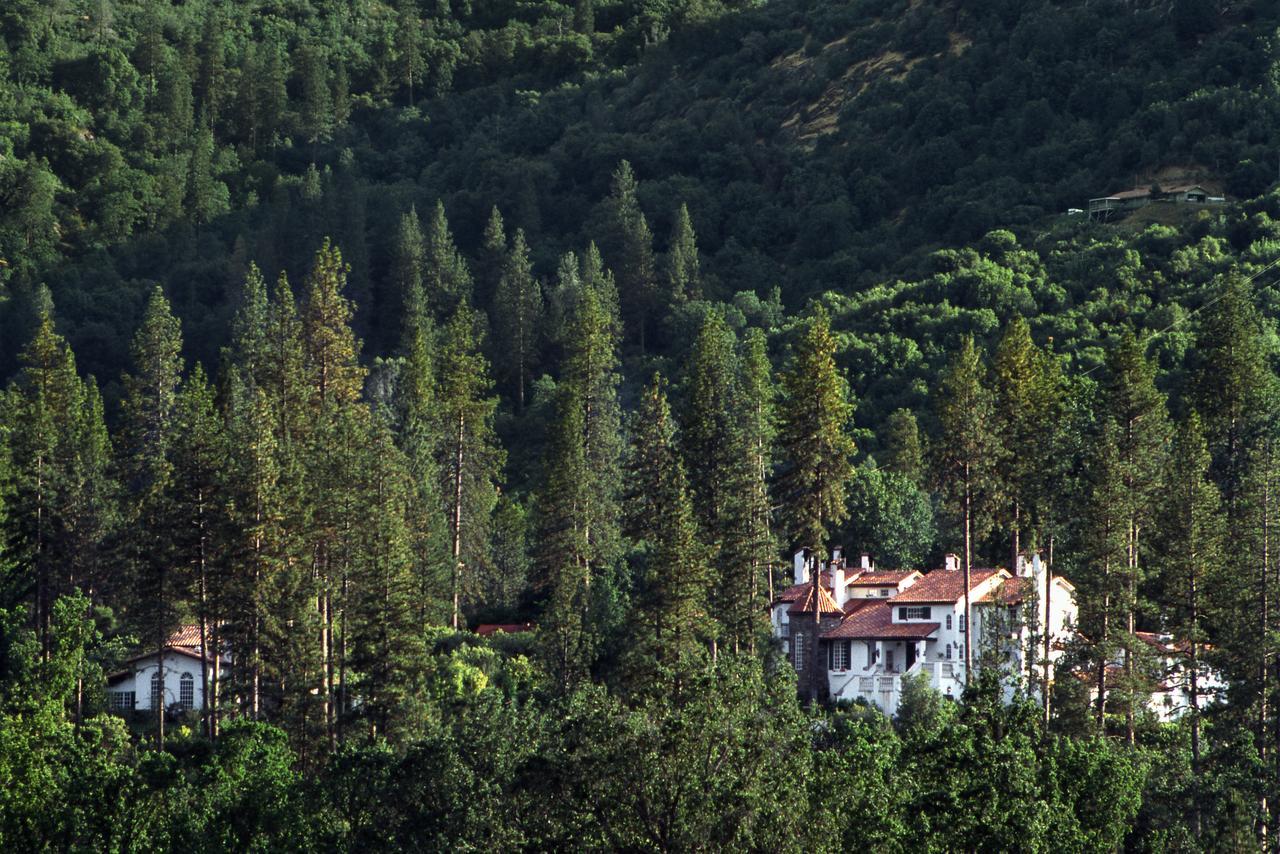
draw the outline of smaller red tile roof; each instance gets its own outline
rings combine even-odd
[[[170,637],[167,642],[167,646],[188,648],[199,650],[201,646],[200,631],[198,625],[185,625],[178,628]]]
[[[788,602],[794,602],[802,599],[808,595],[813,585],[809,580],[800,584],[792,585],[776,595],[774,605]],[[827,590],[831,590],[831,580],[829,572],[823,571],[821,575],[822,584]]]
[[[822,639],[895,640],[924,640],[934,634],[940,627],[940,623],[926,622],[896,623],[892,622],[892,608],[895,600],[866,600],[874,604],[874,607],[863,607],[847,617],[839,626],[822,635]]]
[[[498,633],[516,633],[531,632],[534,628],[533,622],[525,622],[523,623],[501,624],[480,624],[474,630],[476,634],[484,637],[488,637]]]
[[[1120,199],[1141,198],[1151,196],[1151,191],[1148,186],[1147,188],[1134,188],[1111,194],[1108,198]]]
[[[895,586],[913,575],[919,575],[918,570],[876,570],[863,573],[847,583],[850,586],[863,586],[867,587],[888,586]]]
[[[844,615],[844,611],[838,606],[828,589],[822,586],[818,593],[818,603],[822,614]],[[789,614],[813,613],[815,609],[814,602],[813,585],[810,584],[806,595],[803,600],[793,606],[788,610]]]
[[[964,597],[964,574],[962,570],[934,569],[890,601],[897,603],[954,603]],[[998,573],[1008,574],[1004,570],[997,568],[975,569],[970,570],[970,591]]]
[[[889,601],[884,599],[866,598],[850,598],[845,604],[843,609],[846,615],[850,615],[874,603]]]
[[[1007,605],[1017,605],[1023,602],[1026,594],[1032,587],[1034,580],[1027,577],[1012,577],[1000,584],[977,601],[985,604],[996,603]]]

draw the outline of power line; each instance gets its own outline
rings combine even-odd
[[[1159,337],[1185,321],[1222,300],[1227,294],[1225,290],[1221,293],[1154,333],[1148,340],[1149,341]],[[1251,284],[1258,278],[1273,268],[1280,264],[1280,257],[1278,257],[1264,267],[1245,279],[1244,284]],[[1085,377],[1102,367],[1102,362],[1085,371],[1080,377]]]

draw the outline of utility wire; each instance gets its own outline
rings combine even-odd
[[[1147,341],[1155,339],[1168,332],[1183,322],[1215,304],[1226,296],[1226,290],[1222,292],[1168,325],[1153,334]],[[1251,284],[1263,274],[1280,265],[1280,257],[1278,257],[1264,267],[1248,277],[1244,283]],[[1104,363],[1099,363],[1083,373],[1080,377],[1085,377],[1102,367]]]

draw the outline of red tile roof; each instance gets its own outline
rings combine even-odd
[[[999,604],[1010,605],[1016,605],[1023,602],[1027,592],[1032,588],[1034,580],[1027,577],[1012,577],[1000,584],[977,601],[981,603],[995,603],[999,597]]]
[[[935,569],[890,601],[897,603],[952,603],[964,598],[964,574],[962,570]],[[1001,569],[971,569],[970,574],[970,591],[998,573],[1007,573]]]
[[[516,633],[531,632],[534,628],[533,622],[525,622],[524,623],[504,624],[480,624],[474,629],[475,633],[481,636],[488,637],[498,633]]]
[[[792,585],[775,596],[774,604],[797,601],[807,596],[812,587],[812,582],[807,581],[803,583]],[[831,590],[831,580],[829,572],[823,571],[820,576],[824,589]]]
[[[863,573],[852,580],[848,582],[848,586],[895,586],[911,576],[919,574],[918,570],[877,570]]]
[[[892,618],[892,608],[895,600],[865,600],[874,603],[874,607],[863,607],[847,617],[839,626],[822,635],[822,639],[899,640],[924,640],[937,631],[941,624],[929,622],[893,623]]]
[[[844,611],[838,606],[828,589],[823,587],[819,589],[819,605],[822,614],[844,615]],[[792,614],[814,613],[814,604],[813,585],[809,584],[809,589],[804,599],[790,608],[787,613]]]
[[[847,601],[844,606],[844,612],[848,615],[852,614],[876,602],[885,602],[890,600],[885,599],[867,598],[860,597],[858,598],[852,598]]]
[[[201,646],[200,631],[198,625],[185,625],[178,628],[170,637],[167,642],[167,646],[187,648],[195,650],[199,650]]]

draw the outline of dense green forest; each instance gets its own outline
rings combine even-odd
[[[691,0],[466,0],[8,0],[0,13],[0,842],[18,850],[609,849],[1176,851],[1273,849],[1280,836],[1280,345],[1280,9],[1261,2]],[[892,720],[871,707],[800,704],[795,673],[769,634],[768,604],[791,580],[790,551],[839,544],[872,553],[881,565],[929,569],[951,551],[978,565],[1007,565],[1021,548],[1043,552],[1078,591],[1080,632],[1047,702],[1026,684],[1004,704],[997,665],[985,662],[958,703],[915,685]],[[205,649],[231,649],[235,666],[201,674],[208,708],[178,716],[109,714],[105,676],[193,624]],[[1162,725],[1148,711],[1140,631],[1163,632],[1227,679],[1226,700]],[[1226,197],[1226,205],[1153,205],[1107,222],[1066,212],[1121,189],[1195,181]],[[534,631],[480,637],[477,624],[527,622]],[[1069,672],[1112,680],[1099,697]]]

